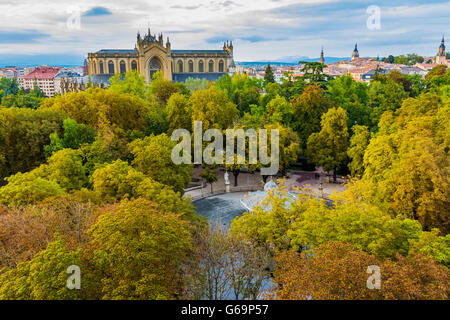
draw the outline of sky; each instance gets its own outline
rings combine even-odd
[[[349,57],[357,41],[361,57],[396,55],[410,53],[431,56],[435,56],[443,34],[448,34],[450,43],[450,1],[428,1],[406,0],[388,1],[286,0],[213,0],[126,0],[68,0],[53,1],[41,0],[0,0],[0,64],[13,64],[37,61],[48,64],[80,64],[87,53],[105,49],[131,49],[135,46],[137,30],[144,34],[149,26],[153,34],[163,32],[164,40],[168,35],[173,49],[217,49],[222,47],[223,41],[232,40],[234,47],[234,60],[239,61],[274,61],[291,60],[295,57],[318,57],[322,46],[327,57]],[[375,11],[367,11],[375,6]]]

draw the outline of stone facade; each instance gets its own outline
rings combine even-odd
[[[114,49],[104,49],[97,52],[88,54],[89,75],[94,79],[99,78],[99,82],[103,82],[115,73],[119,73],[123,74],[130,70],[137,70],[141,75],[145,76],[146,82],[150,84],[153,74],[158,71],[162,71],[164,78],[174,81],[183,82],[188,78],[201,78],[213,81],[220,77],[226,73],[233,73],[235,68],[233,57],[233,45],[231,41],[224,43],[222,50],[172,50],[169,39],[164,43],[162,33],[158,36],[152,35],[149,29],[147,34],[142,37],[138,32],[136,45],[135,49],[128,50]]]

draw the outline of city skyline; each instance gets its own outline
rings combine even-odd
[[[174,49],[191,49],[195,48],[216,49],[221,47],[224,40],[232,39],[235,46],[234,56],[236,61],[282,61],[294,57],[318,57],[323,45],[326,57],[349,57],[356,41],[360,49],[361,56],[382,56],[412,53],[427,56],[434,56],[442,36],[446,31],[445,19],[450,15],[450,1],[399,1],[394,5],[388,1],[278,0],[251,1],[241,2],[228,0],[216,1],[193,0],[188,5],[178,0],[167,1],[162,5],[155,1],[134,0],[125,4],[115,1],[78,1],[76,7],[66,0],[56,4],[47,1],[37,4],[28,0],[0,3],[0,64],[10,61],[12,65],[22,60],[62,64],[71,64],[84,58],[88,52],[110,48],[132,49],[135,45],[135,36],[138,31],[143,32],[150,27],[154,33],[162,33],[175,44]],[[380,28],[371,30],[366,26],[369,15],[367,8],[374,5],[380,6]],[[79,30],[77,23],[78,13],[80,18]]]

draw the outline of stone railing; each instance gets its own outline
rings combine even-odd
[[[212,193],[209,186],[205,186],[204,188],[200,187],[196,187],[185,189],[185,193],[183,196],[184,198],[190,196],[191,200],[194,201],[213,196],[227,193],[226,189],[225,187],[221,188],[214,188]],[[262,190],[262,186],[256,185],[247,185],[245,186],[230,186],[230,193],[242,192]]]

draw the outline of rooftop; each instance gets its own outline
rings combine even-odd
[[[172,53],[179,54],[188,54],[199,53],[218,54],[222,54],[226,53],[226,50],[171,50]],[[98,54],[137,54],[137,49],[102,49],[96,52]]]
[[[128,53],[133,54],[137,54],[137,50],[135,49],[102,49],[100,50],[95,53],[102,54],[126,54]]]
[[[61,68],[57,67],[36,67],[34,71],[23,77],[23,79],[28,80],[36,79],[40,80],[53,79],[58,73]]]
[[[226,53],[226,50],[171,50],[172,53],[179,54],[184,54],[201,53],[208,53],[213,54],[215,53],[222,54]]]

